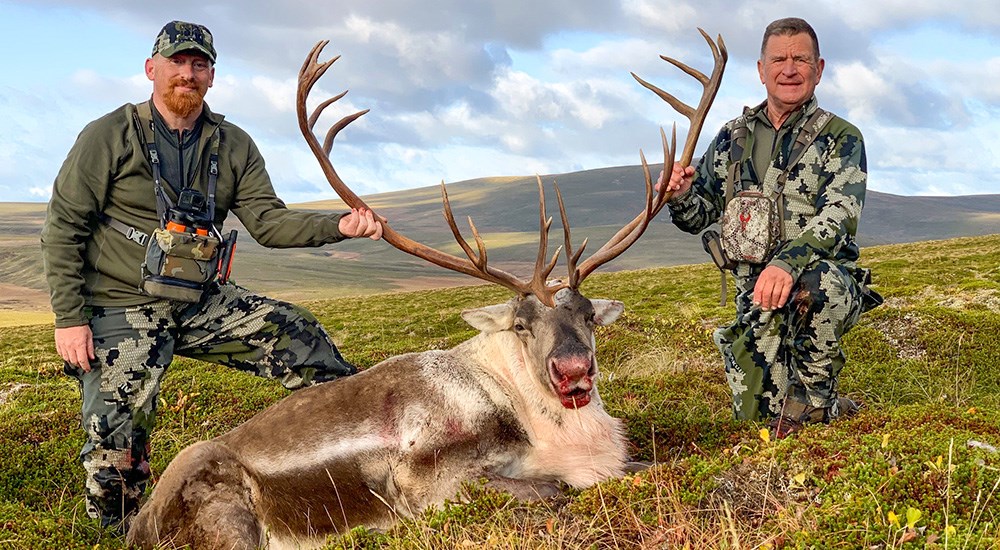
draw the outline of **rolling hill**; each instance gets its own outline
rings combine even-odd
[[[282,250],[266,249],[258,245],[242,230],[234,270],[234,279],[242,285],[290,300],[321,298],[469,284],[473,279],[435,267],[382,243],[366,240],[350,241],[320,248]],[[472,239],[464,218],[471,216],[486,242],[492,264],[518,274],[529,271],[537,250],[538,228],[538,194],[535,176],[479,178],[447,185],[455,217],[468,238]],[[945,197],[908,197],[869,191],[859,235],[862,246],[911,242],[1000,233],[1000,195]],[[643,175],[640,166],[622,166],[541,177],[547,191],[547,213],[554,217],[549,254],[563,241],[552,183],[557,181],[564,198],[576,247],[586,237],[589,251],[598,249],[615,231],[637,214],[644,199]],[[47,309],[47,299],[37,238],[44,218],[44,203],[0,203],[0,309]],[[439,186],[373,195],[365,199],[399,231],[419,241],[457,255],[462,255],[442,216]],[[609,271],[701,263],[708,261],[698,238],[675,229],[664,211],[635,246],[603,269]],[[298,204],[296,208],[328,212],[343,210],[342,202],[330,200]],[[233,216],[232,227],[241,227]]]

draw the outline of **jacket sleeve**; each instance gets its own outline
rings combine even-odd
[[[59,328],[86,324],[88,320],[83,312],[86,288],[84,274],[85,252],[88,240],[92,235],[97,213],[102,211],[111,172],[117,165],[120,152],[108,138],[109,133],[100,131],[100,120],[86,126],[76,140],[55,179],[41,236],[41,244],[45,275],[50,289],[51,307],[56,316],[55,325]]]
[[[274,248],[311,247],[338,242],[347,238],[339,232],[338,223],[343,214],[331,214],[291,210],[277,197],[265,167],[264,160],[253,141],[244,132],[245,146],[241,150],[232,153],[241,157],[233,163],[244,168],[237,176],[232,209],[254,239],[263,246]]]
[[[698,164],[692,185],[688,192],[670,199],[668,203],[673,223],[681,230],[696,235],[718,221],[721,217],[724,205],[724,187],[729,155],[731,133],[727,125],[716,135]]]
[[[859,129],[840,119],[840,130],[831,130],[830,140],[822,155],[818,166],[805,168],[814,170],[819,176],[815,215],[795,238],[786,243],[778,252],[770,263],[788,271],[796,281],[805,268],[818,260],[838,258],[843,248],[853,241],[857,231],[866,191],[866,157],[863,139]]]

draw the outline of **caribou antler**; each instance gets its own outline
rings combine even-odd
[[[485,244],[470,217],[468,221],[476,244],[474,251],[458,229],[443,181],[441,187],[444,214],[453,235],[468,258],[462,258],[445,253],[415,241],[393,230],[387,222],[383,222],[383,239],[396,248],[439,266],[503,286],[523,296],[533,294],[543,303],[553,307],[555,293],[562,288],[578,288],[586,276],[598,267],[618,256],[636,241],[671,195],[662,188],[654,198],[652,179],[648,165],[640,150],[646,185],[646,202],[644,210],[593,255],[578,266],[578,262],[586,245],[586,239],[574,254],[572,247],[568,220],[560,191],[555,186],[562,223],[569,275],[568,281],[551,284],[546,281],[558,261],[559,249],[547,263],[548,232],[553,219],[546,216],[544,192],[541,179],[536,177],[539,190],[539,246],[531,281],[526,281],[488,264]],[[315,45],[303,64],[299,74],[296,109],[300,130],[332,187],[347,205],[353,208],[372,209],[346,185],[336,172],[329,157],[335,137],[345,127],[369,111],[360,111],[343,117],[329,129],[322,145],[312,130],[325,108],[345,96],[346,91],[319,104],[310,116],[306,117],[306,100],[313,87],[339,56],[322,63],[317,60],[328,41],[321,41]],[[722,38],[718,38],[718,48],[700,28],[699,30],[711,46],[715,59],[715,68],[711,79],[675,60],[662,57],[703,82],[705,92],[697,110],[682,103],[669,94],[633,76],[691,120],[692,124],[681,162],[685,166],[690,163],[697,137],[719,85],[727,56]],[[664,169],[668,174],[672,167],[676,146],[675,132],[669,144],[661,129],[664,157]]]
[[[546,219],[542,186],[540,177],[538,181],[540,200],[540,241],[534,273],[530,281],[524,281],[509,273],[488,265],[485,245],[471,219],[469,221],[479,252],[473,251],[458,229],[453,216],[444,182],[441,186],[445,215],[453,234],[469,259],[465,259],[445,253],[415,241],[393,230],[388,223],[383,223],[383,239],[398,249],[450,270],[461,272],[508,288],[521,295],[533,294],[541,301],[550,306],[554,305],[554,294],[567,284],[547,285],[546,280],[557,262],[558,250],[549,263],[545,262],[548,232],[552,218]],[[322,63],[317,60],[328,41],[321,41],[314,46],[300,70],[297,91],[296,110],[301,132],[318,161],[331,186],[349,207],[373,210],[346,185],[336,172],[329,158],[333,142],[339,131],[364,114],[367,110],[344,116],[328,130],[324,142],[320,144],[313,130],[324,109],[344,96],[346,91],[319,104],[310,116],[306,117],[306,100],[312,88],[339,56]]]
[[[714,68],[710,78],[699,71],[675,59],[665,56],[660,57],[700,81],[703,86],[703,94],[696,109],[678,100],[672,95],[645,81],[635,74],[631,73],[638,82],[655,93],[680,113],[686,116],[691,122],[680,162],[682,168],[690,165],[699,135],[710,107],[720,86],[728,54],[721,34],[714,43],[707,33],[700,28],[698,30],[708,43],[714,57]],[[645,157],[640,149],[640,153],[646,186],[646,208],[582,264],[571,278],[580,282],[597,268],[617,257],[631,246],[644,232],[651,221],[665,205],[673,193],[662,186],[654,199],[652,177]],[[674,126],[669,144],[661,128],[664,158],[663,170],[667,178],[672,173],[676,148],[676,126]]]

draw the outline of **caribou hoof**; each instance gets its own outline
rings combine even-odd
[[[624,473],[636,473],[644,471],[657,464],[655,462],[637,461],[626,462],[624,469]]]
[[[546,481],[540,481],[517,479],[500,476],[493,476],[488,479],[486,486],[502,491],[508,492],[518,500],[523,501],[529,501],[547,499],[558,495],[562,493],[561,486],[557,483]]]

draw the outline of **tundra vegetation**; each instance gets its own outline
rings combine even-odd
[[[842,377],[842,391],[863,399],[867,406],[858,416],[826,426],[814,426],[785,441],[769,440],[758,423],[735,423],[728,408],[729,394],[709,333],[729,319],[732,309],[718,306],[718,276],[710,264],[599,274],[589,277],[581,289],[589,296],[621,299],[627,308],[618,322],[597,331],[598,356],[603,374],[599,387],[609,413],[624,420],[633,458],[658,462],[653,468],[540,502],[522,503],[472,483],[452,501],[384,532],[357,528],[344,537],[328,539],[329,548],[880,548],[1000,548],[1000,268],[1000,235],[867,248],[862,255],[887,303],[866,316],[846,339],[849,363]],[[124,548],[123,541],[84,516],[81,466],[75,461],[81,440],[78,391],[52,349],[52,325],[0,328],[0,548]],[[307,303],[350,357],[364,368],[402,352],[452,347],[475,333],[458,315],[461,310],[507,300],[507,290],[486,286],[365,296]],[[155,476],[184,446],[227,432],[288,393],[277,384],[211,365],[178,358],[164,382],[159,423],[153,439]]]

